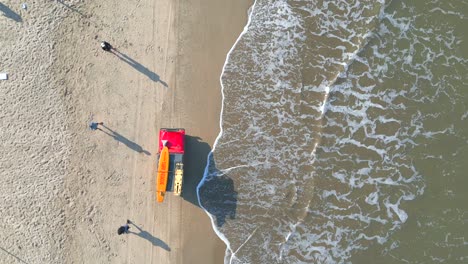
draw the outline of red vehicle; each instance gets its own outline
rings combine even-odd
[[[166,128],[161,128],[159,134],[159,142],[158,153],[160,154],[165,145],[169,151],[169,164],[166,191],[170,192],[174,192],[174,194],[180,196],[182,191],[183,179],[183,160],[185,149],[185,129],[179,128],[172,129]]]

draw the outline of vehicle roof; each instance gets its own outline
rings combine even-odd
[[[184,153],[185,149],[185,129],[179,128],[174,129],[162,128],[159,133],[159,145],[158,152],[162,151],[163,145],[163,141],[166,140],[166,145],[169,149],[169,153]]]

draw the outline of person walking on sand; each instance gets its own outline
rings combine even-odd
[[[101,42],[101,44],[100,44],[102,49],[105,51],[111,51],[113,47],[108,43],[108,42],[105,41]]]
[[[124,233],[128,234],[129,232],[130,226],[128,224],[132,223],[131,222],[130,220],[127,220],[126,224],[120,227],[119,227],[117,231],[118,235],[120,235]]]
[[[91,122],[90,126],[88,126],[92,129],[90,130],[96,130],[98,129],[98,125],[104,125],[104,123],[102,122]]]

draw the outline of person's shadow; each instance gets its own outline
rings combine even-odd
[[[79,9],[74,8],[71,6],[63,2],[63,0],[57,0],[57,2],[61,4],[65,7],[74,12],[75,12],[85,18],[87,18],[87,16],[78,10]]]
[[[128,231],[128,233],[136,235],[142,238],[147,240],[153,244],[153,246],[158,246],[167,251],[171,251],[170,247],[163,241],[158,238],[154,237],[153,235],[146,231],[141,228],[132,222],[130,222],[130,224],[137,228],[139,232],[139,233]]]
[[[116,55],[116,57],[123,61],[134,68],[135,69],[145,75],[153,81],[156,82],[160,82],[163,86],[168,87],[167,83],[160,79],[160,76],[155,73],[136,61],[125,54],[121,52],[114,48],[113,49],[112,47],[111,52]]]
[[[139,145],[136,143],[131,141],[125,137],[120,134],[116,132],[104,125],[100,125],[106,129],[96,128],[99,130],[112,137],[116,140],[122,143],[131,149],[140,153],[143,153],[147,155],[151,155],[151,153],[145,150]]]
[[[16,259],[19,263],[21,263],[30,264],[12,253],[8,251],[2,247],[0,247],[1,250],[3,251],[7,254],[11,256]]]
[[[226,175],[222,174],[216,167],[211,151],[211,147],[207,143],[202,141],[199,137],[195,137],[186,135],[185,142],[184,174],[184,179],[181,197],[195,205],[200,206],[197,195],[197,187],[202,207],[215,217],[216,224],[220,227],[225,223],[226,217],[233,219],[235,218],[237,206],[237,193],[235,190],[233,180]],[[208,173],[202,185],[198,186],[204,176],[208,154],[210,161],[208,169]]]
[[[22,19],[20,15],[16,13],[6,6],[4,4],[0,3],[0,11],[2,11],[3,12],[5,17],[12,19],[17,22],[22,22]]]

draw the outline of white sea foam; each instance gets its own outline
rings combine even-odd
[[[228,55],[221,77],[223,102],[219,134],[209,158],[204,177],[197,189],[200,203],[210,216],[215,230],[227,246],[226,263],[298,263],[307,262],[346,263],[356,251],[366,250],[373,243],[385,244],[389,237],[411,217],[402,208],[402,202],[414,200],[424,192],[424,184],[408,153],[423,139],[454,132],[452,127],[427,130],[423,121],[432,116],[414,107],[418,103],[434,102],[445,92],[439,88],[443,81],[431,71],[434,60],[439,57],[452,61],[464,62],[463,58],[447,56],[436,48],[425,45],[434,35],[431,29],[416,26],[414,17],[394,11],[384,11],[384,2],[370,3],[355,1],[294,3],[284,1],[256,2],[252,8],[247,25]],[[216,183],[216,177],[230,181],[235,191],[217,190],[215,185],[206,186],[211,182]],[[227,203],[217,204],[202,197],[217,192],[224,194]],[[449,36],[436,39],[444,46],[454,46],[457,40]],[[423,88],[430,90],[427,96],[420,95]],[[233,205],[227,211],[220,204]],[[226,220],[233,210],[236,217]]]
[[[200,200],[200,194],[199,192],[200,188],[204,183],[208,174],[209,163],[215,149],[218,144],[218,142],[221,137],[223,133],[223,110],[225,97],[224,94],[224,88],[222,80],[226,65],[228,63],[230,55],[243,35],[246,33],[251,22],[253,12],[254,12],[257,0],[255,0],[252,6],[249,10],[248,21],[246,25],[234,44],[229,51],[226,57],[226,60],[223,66],[220,78],[222,101],[221,111],[220,118],[220,132],[217,137],[213,145],[212,151],[210,153],[207,159],[207,166],[205,167],[204,176],[200,182],[197,186],[197,196],[199,205],[203,208],[212,221],[213,228],[215,232],[221,240],[225,243],[227,247],[226,251],[226,255],[232,254],[232,250],[230,246],[229,240],[225,237],[223,233],[219,232],[216,226],[212,215],[208,213],[208,211],[203,206]]]

